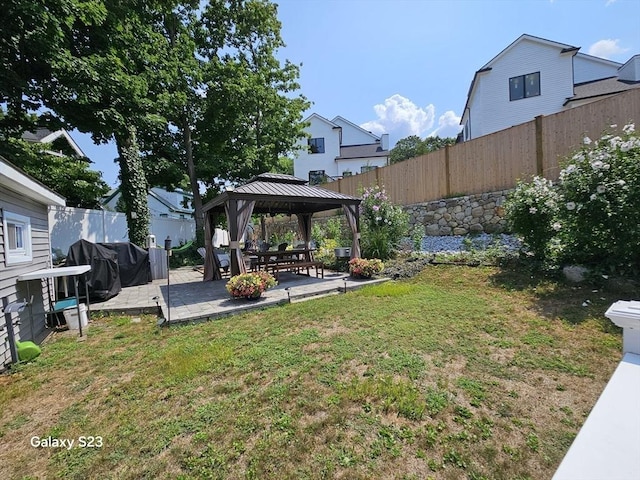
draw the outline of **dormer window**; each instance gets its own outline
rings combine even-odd
[[[314,154],[317,153],[325,153],[325,151],[324,138],[320,137],[322,138],[312,138],[308,140],[308,144],[310,153]]]
[[[537,96],[540,96],[540,72],[537,72],[509,78],[509,85],[510,101]]]

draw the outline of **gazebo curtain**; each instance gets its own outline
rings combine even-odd
[[[361,253],[360,251],[359,232],[359,205],[343,205],[343,209],[345,213],[346,218],[353,235],[353,238],[351,250],[351,259],[355,258],[360,257]]]
[[[213,243],[213,238],[210,214],[205,215],[205,247],[204,272],[203,281],[207,281],[218,280],[222,278],[220,271],[220,265],[217,256],[215,253]]]
[[[295,215],[297,216],[299,232],[305,244],[305,248],[309,249],[311,240],[311,223],[312,213],[299,213]]]
[[[227,220],[230,230],[230,242],[231,276],[236,275],[247,271],[240,247],[240,241],[249,223],[255,205],[255,201],[243,200],[235,200],[231,199],[225,203],[225,211],[227,216]]]

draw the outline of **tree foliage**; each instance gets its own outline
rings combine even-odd
[[[423,139],[415,135],[413,135],[399,140],[390,152],[390,163],[396,163],[403,160],[417,157],[440,149],[446,146],[455,144],[455,138],[451,137],[447,138],[442,138],[438,136],[430,136]]]
[[[276,56],[277,50],[284,45],[280,32],[281,25],[277,18],[277,5],[262,1],[230,2],[225,18],[231,24],[225,42],[226,48],[215,52],[209,48],[201,48],[200,53],[207,58],[207,93],[202,120],[199,126],[200,140],[198,154],[200,159],[199,168],[203,179],[224,178],[231,181],[238,181],[277,167],[280,157],[293,151],[298,139],[304,136],[302,114],[310,105],[303,95],[293,96],[298,87],[299,67],[287,61],[282,66]],[[208,32],[217,32],[220,13],[213,5],[204,12],[203,23]]]
[[[110,190],[107,185],[102,179],[100,173],[89,169],[90,161],[86,158],[82,157],[53,154],[47,144],[33,143],[13,138],[9,138],[0,143],[0,155],[8,159],[14,164],[49,188],[65,198],[67,206],[83,208],[98,208],[100,199]]]
[[[637,206],[640,201],[640,139],[633,124],[625,125],[620,134],[606,133],[595,142],[586,138],[582,149],[561,162],[563,168],[556,183],[537,177],[531,182],[520,183],[506,203],[507,216],[514,232],[522,236],[531,253],[548,266],[579,264],[603,271],[613,271],[638,276],[640,266],[640,211]]]
[[[51,150],[64,150],[64,144],[55,146],[31,143],[22,140],[23,133],[43,128],[55,131],[66,125],[63,120],[46,108],[46,96],[45,87],[56,73],[56,62],[65,44],[65,37],[71,26],[79,22],[91,23],[98,20],[106,13],[100,1],[55,0],[44,0],[40,2],[24,1],[7,2],[3,4],[3,26],[0,30],[0,57],[3,67],[0,71],[0,154],[48,187],[65,197],[69,206],[92,208],[97,206],[101,197],[108,189],[99,172],[90,170],[90,160],[76,157],[75,152],[63,151],[63,155],[51,154]]]
[[[200,185],[214,186],[214,179],[240,181],[258,173],[284,167],[280,159],[290,153],[303,133],[302,112],[310,105],[302,95],[297,96],[299,68],[289,62],[280,63],[275,54],[283,45],[276,5],[264,0],[210,0],[207,4],[197,1],[158,0],[143,2],[124,2],[117,0],[45,0],[37,5],[30,1],[16,0],[8,10],[4,20],[9,27],[0,33],[0,53],[7,68],[0,73],[0,99],[8,113],[0,120],[0,130],[16,136],[36,125],[54,121],[90,134],[96,143],[116,142],[120,175],[131,240],[138,243],[146,238],[149,213],[146,198],[149,182],[170,188],[189,184],[193,192],[198,230],[202,229]]]

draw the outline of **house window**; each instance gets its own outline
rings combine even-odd
[[[317,185],[324,182],[326,177],[325,172],[324,170],[315,170],[313,171],[309,171],[309,184],[312,185]]]
[[[8,265],[31,262],[32,258],[31,229],[30,218],[28,217],[4,211],[3,220],[3,226],[5,241],[5,263]]]
[[[510,101],[537,96],[540,96],[540,72],[537,72],[510,78],[509,81],[509,85]]]
[[[311,154],[320,153],[325,153],[325,151],[324,138],[312,138],[308,140],[309,149]]]
[[[365,173],[376,169],[379,167],[375,166],[365,165],[366,166],[361,166],[361,173]]]

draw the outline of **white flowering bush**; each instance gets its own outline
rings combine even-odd
[[[561,163],[562,169],[555,185],[546,179],[536,178],[529,184],[519,184],[507,202],[506,211],[514,233],[521,235],[525,244],[534,255],[546,260],[556,260],[565,264],[573,263],[616,270],[629,273],[636,272],[640,269],[640,141],[633,124],[625,125],[620,135],[604,134],[597,142],[585,137],[581,149]]]
[[[507,201],[505,205],[505,211],[511,230],[521,236],[524,246],[537,257],[544,258],[548,255],[548,248],[553,237],[556,232],[553,228],[558,209],[558,192],[551,181],[541,177],[536,176],[531,183],[519,182]]]
[[[640,267],[640,140],[635,131],[634,125],[630,124],[624,127],[621,135],[604,134],[597,142],[585,137],[583,148],[564,163],[557,184],[561,198],[556,221],[561,225],[557,236],[563,247],[563,261],[581,264],[604,265],[627,271]]]
[[[403,237],[407,236],[408,228],[408,215],[400,207],[393,204],[389,199],[384,189],[376,185],[375,187],[367,188],[362,192],[362,200],[360,208],[361,242],[363,257],[368,258],[376,258],[384,260],[391,258]]]

